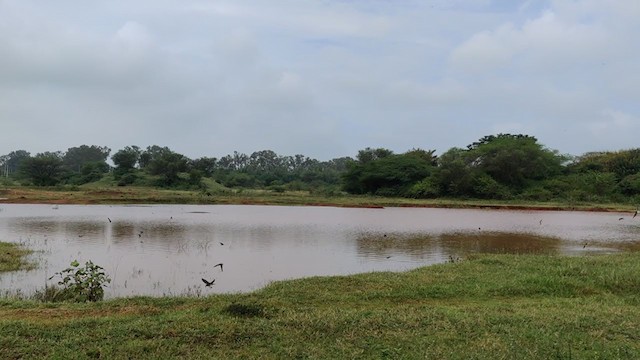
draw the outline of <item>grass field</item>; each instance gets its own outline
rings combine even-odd
[[[202,298],[142,298],[118,299],[95,304],[41,303],[30,301],[0,300],[0,358],[105,358],[114,359],[137,358],[349,359],[364,358],[417,359],[632,359],[640,357],[640,253],[626,253],[614,255],[575,257],[559,257],[536,255],[483,255],[457,262],[427,267],[403,273],[374,273],[349,276],[311,278],[274,283],[263,289],[249,294],[218,295]]]

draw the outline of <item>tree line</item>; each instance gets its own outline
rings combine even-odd
[[[27,150],[17,150],[0,157],[0,174],[4,179],[18,182],[23,185],[46,186],[69,185],[81,185],[107,179],[119,186],[135,185],[182,189],[206,189],[205,179],[210,179],[228,188],[269,188],[277,191],[292,190],[308,190],[321,189],[335,192],[340,190],[341,178],[352,158],[338,158],[327,161],[319,161],[299,154],[292,156],[281,156],[270,150],[257,151],[249,155],[236,152],[219,158],[207,157],[191,159],[166,147],[153,145],[143,149],[134,145],[125,147],[112,154],[108,147],[83,145],[70,148],[65,152],[44,152],[32,156]],[[106,163],[110,157],[113,167]]]
[[[520,134],[500,134],[486,136],[464,148],[453,147],[437,157],[435,150],[414,149],[398,154],[386,148],[367,148],[359,151],[355,157],[342,157],[323,162],[302,155],[282,156],[270,150],[258,151],[248,155],[236,152],[219,158],[207,157],[191,159],[168,148],[155,145],[143,149],[137,146],[128,146],[113,153],[106,147],[84,145],[70,148],[65,152],[47,152],[33,155],[23,149],[0,157],[0,173],[6,178],[26,185],[53,186],[62,184],[79,185],[108,179],[120,186],[138,185],[207,190],[207,178],[229,188],[264,188],[276,191],[295,190],[321,191],[329,194],[346,193],[415,198],[462,198],[588,201],[612,201],[623,202],[640,200],[640,149],[587,153],[580,156],[569,156],[547,148],[532,136]],[[114,166],[108,165],[109,154]]]

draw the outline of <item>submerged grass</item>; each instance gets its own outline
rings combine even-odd
[[[19,270],[24,270],[33,268],[34,264],[30,263],[25,260],[25,257],[33,251],[25,249],[19,244],[12,243],[0,242],[0,272],[14,271]]]
[[[259,291],[249,294],[217,295],[204,298],[140,298],[120,299],[93,304],[45,304],[27,301],[0,300],[0,357],[14,358],[334,358],[565,359],[640,358],[640,253],[629,253],[605,256],[561,257],[534,255],[481,255],[459,262],[432,266],[402,273],[373,273],[350,276],[318,277],[274,283]]]

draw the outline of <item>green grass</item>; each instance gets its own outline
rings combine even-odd
[[[532,255],[482,255],[460,262],[433,266],[402,273],[374,273],[350,276],[312,278],[274,283],[262,290],[248,294],[220,295],[203,298],[141,298],[121,299],[92,304],[46,304],[28,301],[0,300],[0,358],[149,358],[376,359],[609,359],[640,358],[640,263],[640,253],[627,253],[607,256],[563,257]]]
[[[0,242],[0,272],[14,271],[24,269],[28,269],[33,268],[33,264],[26,261],[25,259],[26,255],[30,254],[32,251],[22,248],[20,245],[12,243]]]

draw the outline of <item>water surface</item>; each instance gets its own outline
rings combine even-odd
[[[577,255],[596,252],[640,250],[640,219],[621,213],[561,212],[410,208],[360,209],[349,208],[227,205],[150,205],[146,206],[0,205],[0,240],[21,243],[37,251],[31,258],[39,264],[36,270],[7,273],[0,276],[0,287],[4,292],[29,294],[57,281],[47,279],[77,260],[83,263],[88,260],[103,266],[113,281],[106,290],[106,297],[142,295],[156,296],[250,291],[264,286],[271,281],[319,275],[351,274],[373,271],[398,271],[459,259],[474,253],[544,253]],[[202,279],[216,279],[214,287],[205,288]],[[218,263],[224,263],[224,271],[212,266]]]

